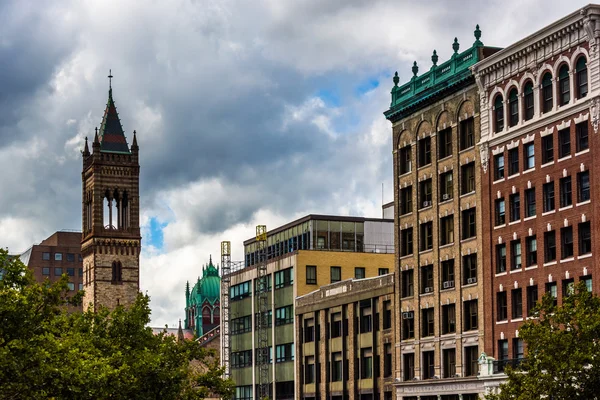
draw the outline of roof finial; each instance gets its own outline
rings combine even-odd
[[[109,76],[108,74],[109,82],[109,89],[112,89],[112,77],[113,79],[112,73],[110,68],[109,70]]]
[[[452,46],[452,47],[454,51],[454,53],[457,53],[459,49],[459,45],[460,46],[458,42],[457,37],[455,37],[454,42]]]
[[[413,74],[416,78],[418,72],[418,68],[417,63],[418,62],[414,61],[412,69]]]
[[[432,63],[433,61],[433,66],[437,66],[438,58],[438,56],[436,51],[434,48],[433,53],[431,57]]]
[[[209,265],[212,265],[212,254],[210,254],[209,257]]]
[[[85,144],[84,148],[83,153],[82,153],[84,157],[86,157],[90,155],[89,150],[88,143],[88,139],[86,135],[85,140]]]
[[[94,145],[98,145],[100,144],[98,134],[98,129],[96,126],[95,130]]]
[[[474,43],[475,46],[480,46],[484,44],[480,41],[481,34],[481,31],[478,24],[477,24],[474,32],[474,36],[476,39],[476,41]]]

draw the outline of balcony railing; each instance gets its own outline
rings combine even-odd
[[[500,373],[504,373],[506,367],[509,366],[514,369],[518,367],[524,360],[524,358],[520,358],[518,359],[514,359],[498,360],[493,362],[493,373],[495,374]]]

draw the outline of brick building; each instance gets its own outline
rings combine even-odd
[[[277,400],[298,398],[301,389],[303,399],[316,396],[297,386],[296,376],[303,363],[299,358],[304,356],[297,345],[295,309],[295,299],[316,290],[321,286],[353,278],[367,278],[390,273],[393,268],[393,227],[392,220],[316,215],[309,215],[267,232],[266,246],[266,287],[268,291],[268,336],[267,340],[269,367],[268,375],[271,385],[269,397]],[[258,248],[256,238],[244,241],[245,261],[228,275],[222,276],[222,282],[230,282],[228,314],[230,318],[229,329],[221,329],[222,343],[228,343],[231,377],[236,384],[235,399],[253,399],[259,384],[258,349],[259,334],[257,330],[259,310],[258,291]],[[222,299],[221,304],[224,309],[227,302]],[[343,380],[353,379],[345,374]]]
[[[389,274],[362,279],[350,279],[322,286],[318,289],[296,299],[296,343],[300,343],[297,352],[299,362],[296,369],[297,399],[368,400],[388,400],[395,399],[394,386],[394,349],[395,345],[394,330],[394,272]]]
[[[474,44],[460,54],[456,37],[452,46],[454,52],[449,60],[439,65],[435,49],[431,58],[433,65],[419,77],[417,62],[413,67],[413,76],[409,82],[401,86],[396,72],[390,109],[383,114],[392,124],[394,163],[394,199],[396,239],[396,336],[397,348],[396,361],[397,397],[405,400],[456,399],[473,399],[483,392],[483,384],[478,381],[478,357],[483,348],[484,318],[482,233],[481,176],[480,154],[476,146],[480,139],[479,97],[475,80],[469,68],[499,49],[482,46],[481,33],[477,25]]]
[[[79,290],[83,290],[83,274],[81,248],[81,232],[73,231],[57,231],[39,244],[33,246],[19,255],[21,261],[30,268],[37,282],[42,282],[47,279],[53,282],[59,279],[61,275],[67,274],[69,278],[68,286],[70,294],[73,295]],[[77,308],[81,311],[81,306]]]
[[[82,189],[82,232],[81,251],[83,258],[84,280],[84,310],[90,306],[101,305],[112,308],[120,304],[125,305],[132,304],[139,291],[139,257],[141,249],[141,241],[139,221],[139,168],[138,157],[139,149],[134,131],[131,149],[128,144],[114,103],[111,86],[103,119],[100,128],[96,130],[91,153],[86,139],[83,154]]]
[[[481,123],[481,156],[483,235],[483,249],[489,260],[483,272],[485,287],[485,352],[496,359],[494,372],[501,372],[507,362],[524,357],[523,343],[518,334],[522,321],[528,317],[537,300],[549,291],[559,304],[570,291],[573,284],[582,280],[597,293],[599,286],[599,261],[592,256],[600,252],[597,239],[599,203],[594,201],[600,168],[593,160],[600,148],[600,139],[598,135],[600,76],[598,44],[600,39],[600,6],[590,5],[571,14],[477,63],[473,68],[480,93]]]

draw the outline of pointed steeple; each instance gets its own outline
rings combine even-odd
[[[88,139],[86,135],[85,139],[85,143],[83,153],[82,153],[84,158],[87,158],[90,154],[88,144]]]
[[[111,153],[130,154],[130,152],[124,133],[115,105],[112,94],[112,86],[111,81],[113,76],[110,72],[109,77],[110,80],[108,101],[99,131],[101,147],[100,152]]]
[[[181,319],[179,319],[179,323],[178,332],[177,338],[178,342],[182,342],[184,339],[184,335],[181,323]]]
[[[133,133],[133,138],[131,147],[131,151],[132,153],[136,153],[140,150],[139,149],[137,142],[136,134],[136,130],[134,130]]]

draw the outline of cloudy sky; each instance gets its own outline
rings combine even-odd
[[[463,50],[472,45],[474,24],[480,23],[485,45],[504,47],[586,4],[582,1],[540,0],[465,1],[291,0],[38,1],[6,0],[0,2],[0,237],[0,244],[16,254],[60,229],[81,229],[81,155],[83,141],[100,124],[107,98],[109,68],[113,73],[113,93],[124,129],[129,136],[137,129],[140,149],[143,252],[141,260],[141,286],[152,297],[153,325],[175,324],[183,315],[185,281],[197,279],[210,254],[220,260],[219,242],[231,240],[234,259],[243,259],[242,241],[252,236],[257,223],[273,228],[310,212],[379,217],[384,183],[384,202],[393,200],[390,126],[381,113],[389,106],[393,72],[397,70],[403,83],[411,77],[410,64],[417,59],[422,71],[429,69],[434,47],[443,63],[450,55],[453,38],[457,36]]]

